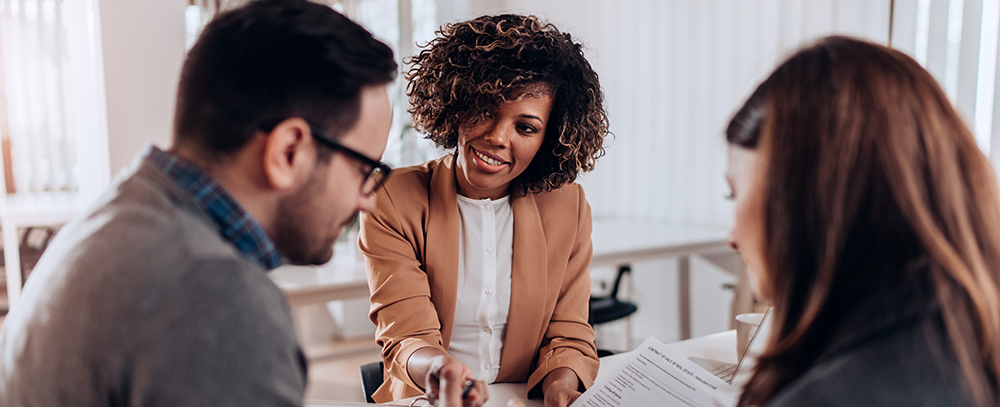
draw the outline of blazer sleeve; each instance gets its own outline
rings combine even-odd
[[[376,326],[376,343],[383,348],[381,354],[388,377],[402,382],[393,383],[391,391],[386,389],[392,380],[387,380],[377,395],[389,391],[396,397],[407,397],[422,394],[422,386],[412,381],[406,369],[407,360],[414,351],[426,347],[438,348],[444,351],[440,322],[430,296],[430,289],[427,275],[418,256],[421,251],[417,238],[422,232],[418,226],[402,221],[395,206],[394,197],[384,188],[379,188],[375,209],[361,216],[360,247],[365,256],[366,270],[371,296],[369,317]],[[396,197],[404,202],[414,197]]]
[[[567,367],[575,372],[580,382],[580,392],[592,386],[598,372],[599,362],[594,343],[595,336],[593,328],[589,323],[590,275],[590,264],[593,250],[591,239],[592,224],[591,209],[585,198],[582,187],[578,187],[579,195],[577,230],[553,313],[545,331],[542,345],[539,350],[538,366],[528,378],[529,397],[540,397],[542,394],[540,385],[549,372],[561,367]]]

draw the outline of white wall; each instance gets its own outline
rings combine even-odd
[[[584,179],[596,216],[667,220],[726,226],[731,222],[731,210],[722,197],[728,192],[723,180],[725,149],[722,133],[730,115],[779,60],[804,43],[831,33],[856,35],[886,44],[888,40],[890,0],[715,0],[681,1],[634,0],[613,1],[593,0],[506,0],[482,11],[489,12],[508,10],[537,14],[582,40],[605,89],[615,138],[594,172]]]
[[[880,43],[888,43],[890,0],[704,0],[692,1],[628,0],[611,1],[601,0],[446,0],[460,5],[454,19],[489,13],[512,12],[536,14],[575,36],[584,44],[588,58],[600,76],[615,137],[609,144],[606,156],[599,160],[595,171],[581,179],[596,217],[651,219],[729,227],[733,213],[726,199],[724,129],[730,116],[781,59],[806,42],[833,33],[861,36]],[[676,262],[664,260],[634,263],[631,299],[639,305],[639,312],[633,319],[633,340],[639,341],[651,335],[665,341],[677,340]],[[695,259],[692,264],[693,334],[698,336],[728,328],[730,293],[722,289],[723,283],[732,283],[736,278],[707,262]],[[593,270],[594,279],[610,278],[614,270]]]
[[[184,10],[187,4],[185,0],[136,1],[132,0],[99,0],[99,24],[104,73],[108,139],[108,162],[110,174],[114,174],[131,162],[138,151],[149,142],[162,146],[167,146],[171,135],[176,86],[185,50]]]
[[[583,178],[597,217],[628,217],[724,225],[731,223],[731,211],[723,198],[724,145],[721,134],[729,115],[781,58],[805,42],[832,33],[856,35],[884,43],[889,42],[890,0],[542,0],[435,0],[438,20],[448,22],[496,12],[536,13],[582,40],[605,88],[615,138],[594,172]],[[83,0],[100,5],[98,19],[107,93],[109,170],[112,174],[130,161],[138,149],[150,141],[163,145],[169,138],[176,81],[183,55],[183,11],[186,1]],[[900,0],[895,2],[894,44],[905,51],[925,56],[923,61],[947,85],[947,77],[957,78],[949,89],[971,121],[982,121],[1000,110],[1000,103],[991,111],[975,116],[976,75],[944,71],[949,46],[949,20],[966,20],[960,34],[971,37],[983,22],[996,20],[997,0]],[[961,41],[962,64],[976,64],[977,41]],[[988,150],[991,132],[1000,135],[1000,121],[985,121],[979,134]],[[929,25],[929,32],[918,39],[920,24]],[[922,23],[920,6],[927,9]]]

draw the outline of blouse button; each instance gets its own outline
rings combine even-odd
[[[491,295],[492,293],[491,289],[486,289],[485,291],[486,295]]]

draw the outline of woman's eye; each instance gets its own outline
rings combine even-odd
[[[523,124],[517,126],[518,130],[525,133],[531,134],[537,132],[537,129],[532,126]]]
[[[735,193],[731,191],[730,191],[723,197],[727,200],[731,201],[735,199]]]

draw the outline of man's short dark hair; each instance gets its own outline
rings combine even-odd
[[[174,143],[191,146],[210,156],[228,155],[244,147],[257,131],[270,129],[285,118],[298,117],[320,126],[336,137],[354,125],[360,112],[360,91],[365,86],[385,84],[394,80],[397,66],[391,49],[362,27],[329,7],[302,0],[259,0],[240,8],[220,14],[207,25],[185,60],[178,89],[174,128]]]

